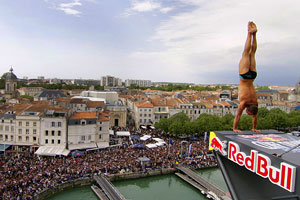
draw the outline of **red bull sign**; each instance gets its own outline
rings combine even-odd
[[[242,152],[238,144],[229,140],[228,145],[228,149],[226,146],[224,141],[222,142],[212,131],[209,146],[209,148],[220,152],[223,156],[227,156],[228,159],[237,164],[262,177],[263,178],[267,178],[272,183],[277,185],[290,192],[294,192],[295,188],[296,167],[282,161],[279,169],[271,165],[271,161],[270,158],[262,154],[255,150],[251,150],[250,155],[246,155],[246,153]],[[224,149],[227,148],[227,151]]]

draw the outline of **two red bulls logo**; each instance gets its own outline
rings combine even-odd
[[[228,155],[227,154],[226,150],[225,152],[226,145],[226,141],[219,141],[221,140],[217,137],[214,137],[211,141],[211,142],[210,146],[216,151],[218,151],[224,156]]]

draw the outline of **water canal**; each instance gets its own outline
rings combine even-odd
[[[168,175],[154,176],[145,178],[128,180],[123,181],[113,182],[115,186],[122,194],[127,200],[178,200],[184,199],[195,200],[204,200],[208,199],[204,196],[197,190],[173,174]],[[85,187],[75,188],[57,194],[48,200],[97,200],[97,198],[94,194],[90,188],[90,185]],[[227,188],[221,173],[218,168],[212,168],[210,169],[206,169],[198,170],[197,173],[201,176],[205,177],[211,182],[218,186],[225,191],[227,191]]]

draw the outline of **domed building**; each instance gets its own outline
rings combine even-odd
[[[16,98],[18,97],[17,84],[18,79],[16,75],[13,73],[13,69],[11,66],[11,68],[7,74],[6,73],[5,82],[5,95],[6,99],[11,99]]]

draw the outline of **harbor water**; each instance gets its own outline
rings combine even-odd
[[[148,177],[144,178],[127,180],[115,182],[113,182],[114,185],[121,193],[127,200],[141,200],[139,199],[148,200],[179,200],[183,199],[196,200],[204,200],[208,199],[199,191],[173,174],[165,175]],[[89,186],[85,186],[68,190],[57,194],[50,198],[50,200],[97,200],[97,198],[92,191]],[[201,176],[207,179],[214,184],[220,187],[223,191],[228,191],[220,170],[217,168],[213,168],[209,169],[205,169],[197,170],[197,173]]]

